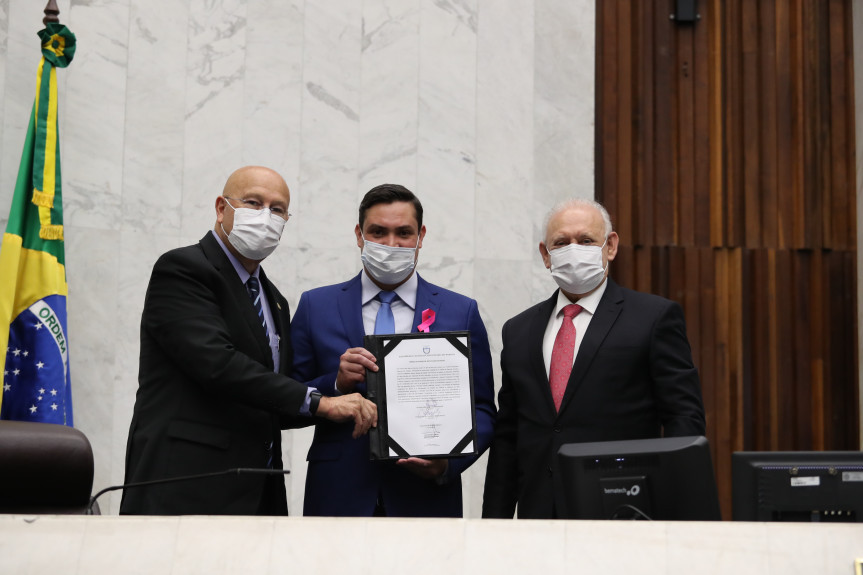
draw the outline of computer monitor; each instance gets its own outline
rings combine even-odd
[[[863,451],[800,451],[796,452],[735,452],[732,456],[732,519],[742,521],[859,522],[863,522]]]
[[[604,442],[564,444],[558,451],[559,472],[556,476],[555,487],[558,491],[557,501],[564,501],[563,509],[556,510],[563,519],[644,519],[667,520],[720,520],[721,516],[712,462],[707,439],[701,436]]]

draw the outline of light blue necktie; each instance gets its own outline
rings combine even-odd
[[[380,307],[377,313],[374,331],[375,335],[382,334],[391,334],[395,333],[395,329],[394,318],[391,307],[391,303],[396,296],[396,293],[391,291],[380,291],[376,297],[381,303]]]

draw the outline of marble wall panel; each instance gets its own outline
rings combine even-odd
[[[534,234],[532,217],[525,217],[525,209],[533,195],[534,133],[534,2],[506,3],[487,1],[479,4],[478,46],[477,51],[476,216],[475,237],[477,258],[527,260],[533,257]]]
[[[212,228],[214,220],[214,204],[216,196],[220,195],[225,181],[232,171],[241,165],[243,157],[243,82],[244,78],[247,17],[247,3],[242,0],[190,0],[189,5],[189,20],[186,57],[185,129],[182,193],[182,233],[200,238],[203,230]]]
[[[61,0],[61,18],[79,37],[79,51],[71,67],[60,73],[61,127],[70,289],[70,346],[77,423],[95,446],[97,463],[94,490],[122,482],[125,445],[136,390],[140,316],[151,267],[161,252],[195,242],[214,225],[213,203],[230,172],[246,163],[266,164],[281,172],[292,190],[291,219],[279,248],[264,267],[295,309],[303,290],[346,280],[361,269],[354,231],[358,201],[370,187],[387,181],[405,184],[423,200],[428,231],[418,269],[426,279],[476,298],[488,329],[498,385],[501,326],[506,319],[550,295],[555,286],[536,253],[543,217],[552,204],[570,195],[592,195],[594,18],[592,0],[534,2],[355,0],[190,0],[178,3],[147,3]],[[43,6],[24,0],[0,0],[0,225],[5,225],[33,96]],[[307,451],[312,430],[284,432],[284,458],[293,473],[287,478],[291,514],[301,513]],[[466,516],[480,516],[485,456],[464,476]],[[103,512],[117,513],[119,493],[101,499]]]
[[[531,262],[503,260],[488,258],[478,259],[474,263],[475,277],[477,278],[475,297],[478,303],[481,316],[488,332],[494,370],[496,386],[500,386],[500,375],[499,358],[502,345],[501,333],[504,322],[537,302],[531,297],[533,281]]]
[[[0,134],[0,144],[2,148],[0,155],[0,224],[5,231],[27,127],[34,100],[38,64],[41,56],[37,31],[41,29],[42,7],[28,0],[5,0],[4,19],[0,24],[3,28],[4,40],[0,60],[3,64],[3,79],[4,93],[0,105],[3,113]],[[61,150],[65,148],[61,141]]]
[[[118,249],[117,259],[116,312],[113,320],[114,328],[112,336],[116,355],[114,369],[113,374],[113,409],[110,420],[110,432],[111,442],[108,461],[110,465],[107,469],[101,466],[93,483],[100,486],[123,484],[126,445],[137,389],[141,313],[152,267],[161,254],[177,246],[179,240],[172,234],[156,234],[128,226],[122,232],[116,245]],[[116,514],[119,510],[122,492],[116,491],[103,496],[99,502],[103,514]]]
[[[360,121],[359,177],[356,204],[368,190],[383,183],[401,184],[422,196],[416,188],[419,82],[419,1],[377,0],[364,3],[362,18],[363,27],[362,44],[362,95]],[[356,210],[352,211],[353,220],[357,220]]]
[[[2,111],[5,106],[7,59],[9,37],[8,33],[9,19],[9,4],[10,0],[0,0],[0,118],[4,117]],[[4,158],[0,155],[0,186],[4,183],[4,169],[3,171]],[[3,200],[6,196],[0,191],[0,205],[6,205]],[[0,217],[0,224],[5,224],[5,221]],[[0,214],[4,212],[0,209]]]
[[[307,465],[306,458],[313,439],[314,432],[312,428],[301,429],[283,432],[282,436],[283,442],[283,461],[286,469],[290,469],[291,473],[286,482],[289,515],[294,516],[301,516],[303,512],[304,490],[307,473]]]
[[[88,438],[94,451],[94,485],[109,485],[113,476],[110,469],[118,462],[110,454],[115,453],[115,433],[121,433],[114,427],[113,408],[114,392],[118,370],[117,337],[122,328],[118,318],[118,263],[122,254],[116,249],[120,242],[120,231],[95,229],[69,224],[65,224],[66,243],[66,264],[69,293],[67,298],[68,332],[74,423]]]
[[[594,59],[584,56],[595,54],[595,0],[552,0],[536,3],[535,20],[535,106],[534,159],[535,163],[534,198],[541,208],[535,212],[541,216],[535,223],[539,226],[544,210],[562,200],[574,197],[593,198],[594,178],[593,158],[594,142]]]
[[[64,218],[80,226],[109,230],[120,230],[122,223],[122,182],[125,132],[126,84],[130,11],[129,0],[95,0],[85,3],[74,3],[62,20],[78,38],[73,62],[69,67],[58,72],[58,83],[66,82],[65,97],[61,98],[60,135],[64,144],[62,150]]]
[[[291,190],[295,191],[299,168],[301,141],[302,95],[303,91],[302,76],[304,35],[303,1],[265,0],[248,4],[248,26],[245,55],[243,141],[243,165],[265,165],[279,171],[286,180]]]
[[[482,509],[482,501],[484,485],[488,460],[488,451],[485,451],[467,471],[462,474],[463,506],[463,511],[464,517],[472,517],[476,518],[481,517]]]
[[[359,148],[360,79],[362,37],[361,4],[350,0],[336,0],[329,2],[306,3],[305,14],[302,113],[302,145],[297,198],[293,201],[297,206],[297,228],[300,247],[331,247],[349,250],[356,242],[346,231],[354,229]],[[314,263],[324,273],[331,273],[331,268],[324,259]],[[337,273],[337,277],[345,277],[345,273]]]
[[[436,262],[457,263],[471,262],[474,254],[474,237],[476,138],[476,86],[477,4],[475,0],[456,1],[442,0],[434,3],[421,3],[419,37],[419,119],[417,192],[422,198],[427,226],[434,225],[436,241],[424,243],[424,259],[433,268]],[[447,283],[441,278],[429,276],[429,280],[471,296],[473,288],[471,281]]]
[[[476,290],[474,296],[478,302],[482,318],[488,332],[496,390],[501,386],[500,354],[502,345],[501,335],[503,324],[508,320],[538,301],[532,298],[532,288],[534,281],[532,262],[506,259],[478,258],[473,262]],[[487,460],[487,453],[471,467],[463,476],[465,500],[464,505],[465,517],[481,517],[482,498]],[[549,285],[547,297],[553,289]]]
[[[486,1],[478,3],[477,94],[475,247],[473,296],[477,299],[489,337],[496,388],[500,388],[501,378],[499,360],[501,345],[501,330],[504,322],[530,305],[530,261],[534,239],[534,224],[532,214],[534,159],[534,63],[535,59],[534,36],[535,2],[505,3]],[[465,473],[465,517],[480,517],[487,453]]]
[[[189,4],[185,2],[172,3],[136,2],[131,7],[129,22],[129,48],[125,121],[128,126],[123,157],[123,184],[122,207],[124,229],[145,231],[152,236],[168,235],[176,238],[181,225],[184,160],[184,134],[187,34],[189,26]]]

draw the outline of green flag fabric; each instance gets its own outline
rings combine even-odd
[[[75,36],[63,25],[49,22],[39,34],[43,53],[37,72],[36,93],[26,137],[7,226],[0,251],[0,349],[0,369],[3,377],[0,392],[0,419],[44,422],[73,425],[67,330],[66,300],[68,292],[65,267],[58,118],[57,68],[65,68],[71,61],[75,51]]]

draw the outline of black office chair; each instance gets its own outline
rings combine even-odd
[[[92,448],[86,436],[77,429],[56,424],[10,421],[0,421],[0,513],[17,514],[86,514],[88,506],[94,477],[94,462]]]

